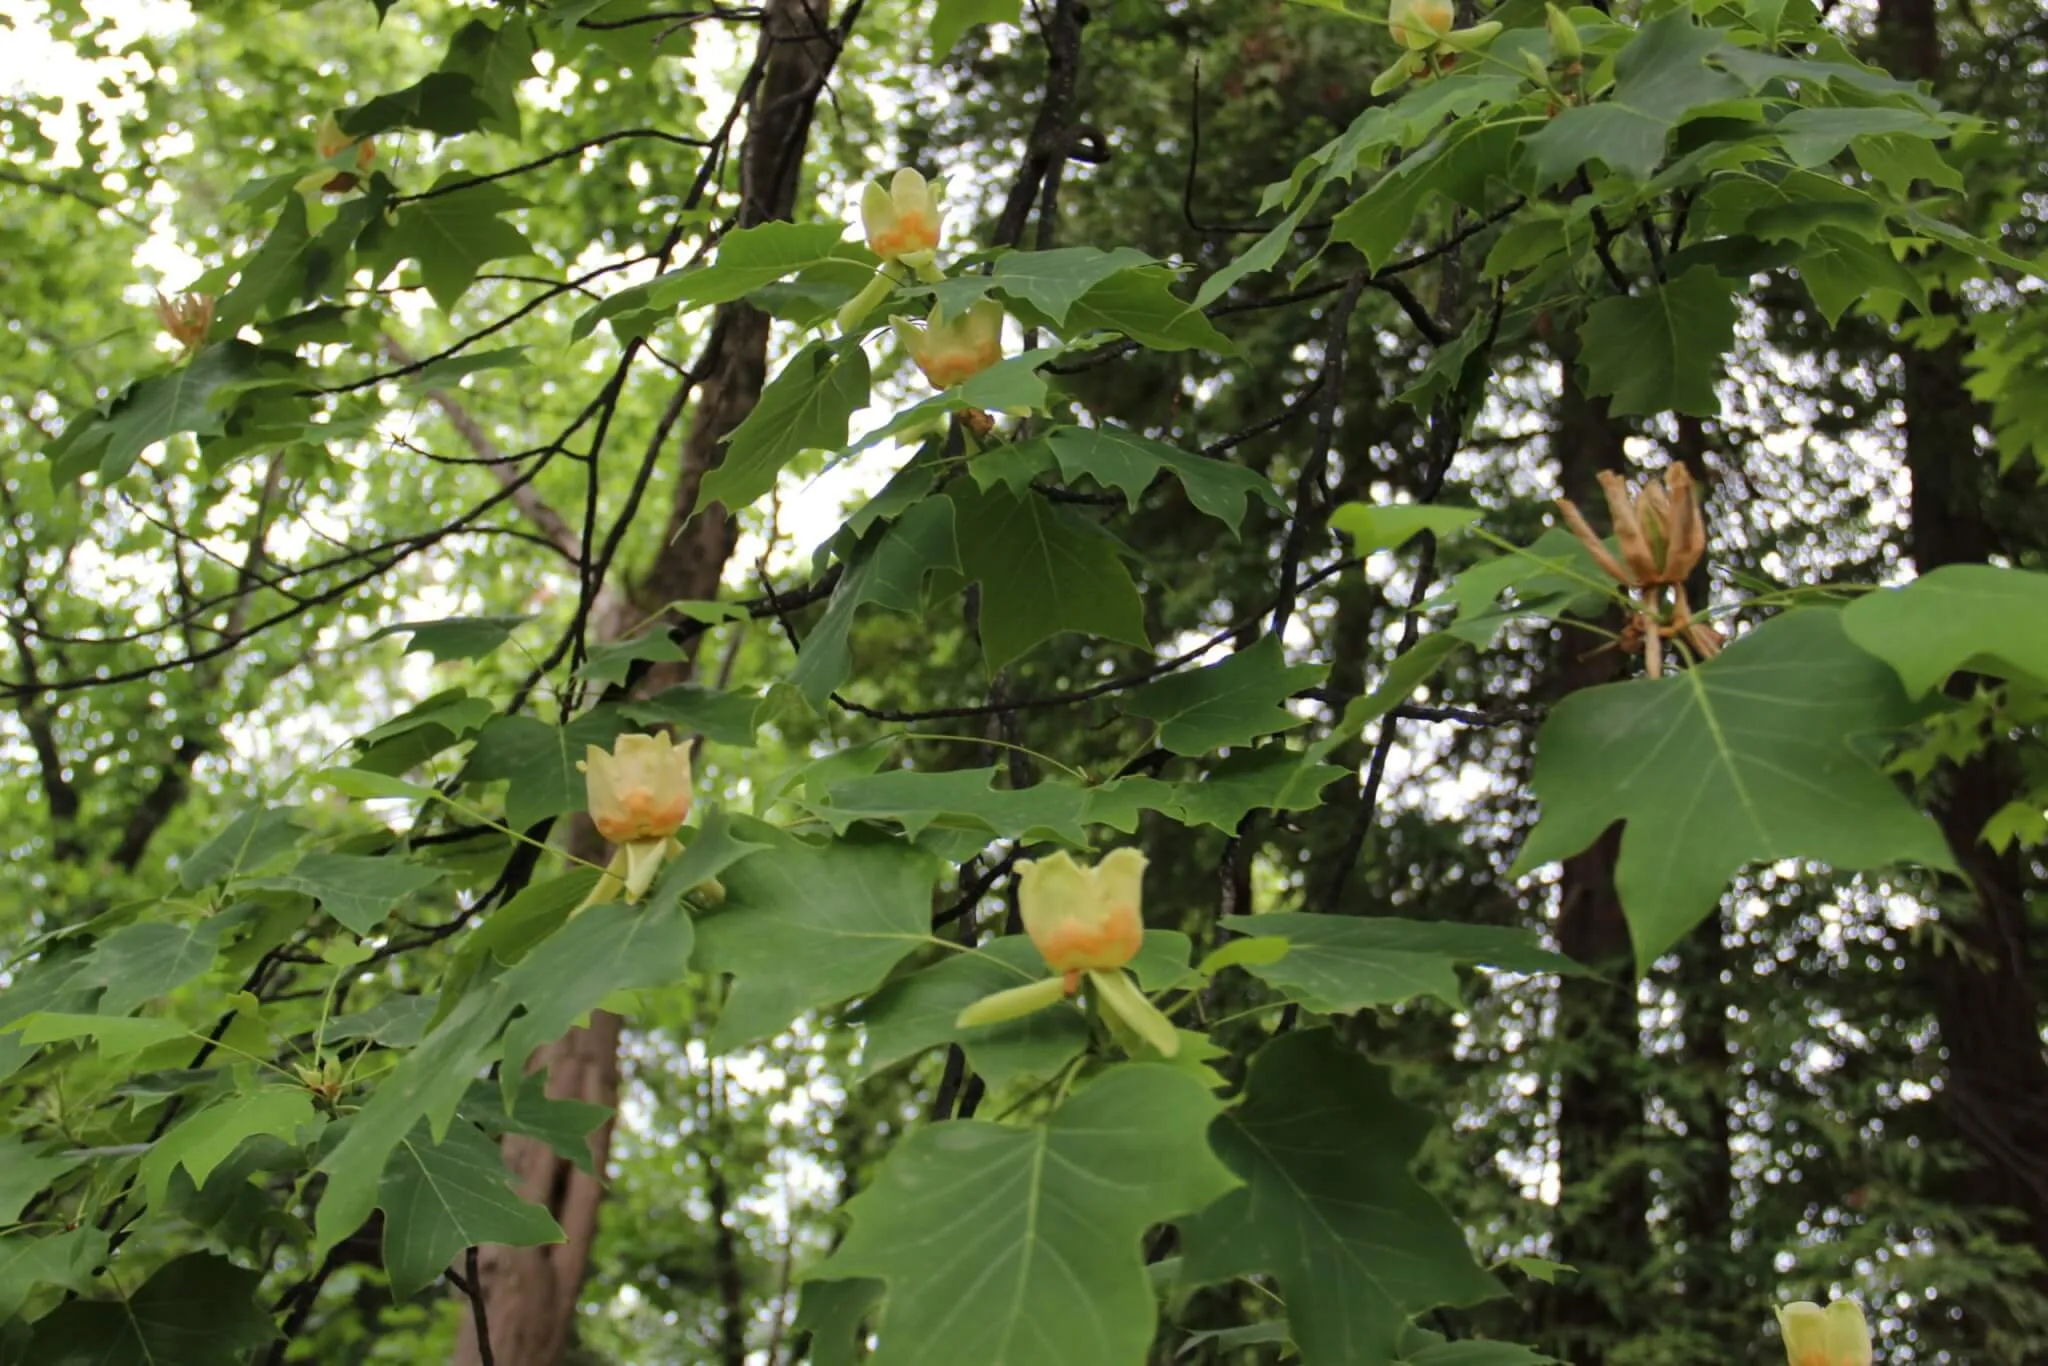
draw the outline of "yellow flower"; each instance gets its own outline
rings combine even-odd
[[[156,312],[165,333],[180,345],[183,356],[189,356],[202,344],[213,319],[215,301],[212,296],[201,293],[189,293],[167,298],[160,290],[156,296]]]
[[[692,777],[689,747],[676,745],[671,735],[664,734],[622,734],[609,752],[592,745],[578,767],[586,774],[589,813],[598,832],[609,842],[625,845],[666,840],[682,825],[690,810]]]
[[[900,317],[890,321],[900,343],[934,387],[943,390],[968,380],[1002,359],[1001,326],[1005,314],[999,302],[983,299],[955,318],[946,318],[937,304],[921,328]]]
[[[1852,1300],[1836,1300],[1824,1308],[1812,1302],[1792,1302],[1776,1311],[1790,1366],[1870,1366],[1872,1359],[1871,1337],[1859,1306]]]
[[[1426,51],[1436,46],[1452,29],[1455,19],[1455,10],[1452,0],[1394,0],[1389,16],[1389,27],[1395,40],[1411,51]]]
[[[887,188],[875,181],[865,186],[861,207],[863,225],[870,248],[886,261],[910,264],[929,263],[941,238],[941,217],[935,193],[924,177],[910,167],[897,170]]]
[[[376,150],[374,139],[353,137],[341,129],[334,115],[330,113],[324,117],[315,134],[315,150],[321,162],[329,164],[354,147],[355,171],[324,169],[301,180],[298,187],[301,191],[322,190],[331,193],[343,193],[356,187],[360,180],[360,173],[366,171],[375,158]]]
[[[1137,988],[1123,970],[1143,946],[1142,878],[1147,859],[1136,848],[1116,849],[1094,867],[1083,867],[1062,851],[1046,859],[1019,863],[1019,910],[1027,934],[1056,976],[992,995],[963,1010],[956,1023],[962,1028],[999,1023],[1051,1006],[1077,990],[1085,974],[1104,1013],[1163,1056],[1174,1057],[1180,1042],[1175,1026]]]

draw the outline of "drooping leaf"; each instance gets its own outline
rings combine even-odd
[[[1322,1030],[1279,1035],[1254,1056],[1243,1102],[1212,1125],[1211,1142],[1243,1186],[1180,1224],[1184,1280],[1200,1284],[1259,1274],[1275,1276],[1288,1309],[1288,1328],[1307,1366],[1375,1366],[1397,1360],[1397,1346],[1410,1317],[1436,1307],[1469,1305],[1500,1294],[1500,1287],[1473,1259],[1461,1228],[1408,1171],[1429,1126],[1426,1116],[1395,1097],[1387,1073]]]
[[[407,1299],[439,1276],[464,1249],[486,1243],[525,1247],[563,1241],[562,1229],[544,1207],[526,1201],[513,1191],[499,1148],[472,1124],[456,1123],[437,1144],[423,1124],[399,1144],[380,1182],[378,1204],[384,1209],[383,1256],[394,1297]]]
[[[1046,434],[1046,443],[1068,481],[1084,475],[1126,494],[1127,506],[1135,511],[1141,494],[1164,472],[1179,480],[1191,505],[1229,526],[1234,536],[1239,532],[1249,499],[1260,500],[1276,510],[1285,511],[1285,503],[1266,477],[1228,460],[1207,458],[1114,426],[1088,427],[1062,426]]]
[[[315,850],[304,854],[288,872],[248,881],[249,887],[300,893],[314,898],[329,915],[361,936],[370,934],[403,899],[443,878],[443,872],[409,863],[396,856],[366,856]]]
[[[1617,415],[1650,415],[1671,411],[1711,416],[1721,412],[1715,384],[1722,374],[1721,357],[1731,345],[1738,312],[1727,281],[1709,266],[1699,264],[1671,281],[1647,286],[1637,294],[1603,299],[1589,310],[1581,335],[1581,357],[1589,394],[1613,396],[1612,411]]]
[[[887,986],[863,1004],[854,1018],[865,1028],[867,1043],[862,1062],[867,1072],[878,1072],[925,1050],[953,1042],[961,1044],[973,1069],[999,1090],[1020,1077],[1048,1076],[1080,1053],[1089,1039],[1083,1015],[1070,1003],[997,1024],[959,1029],[955,1021],[962,1010],[989,995],[1047,977],[1051,970],[1026,936],[1012,935],[990,941],[970,953],[949,954],[936,963]]]
[[[0,1226],[15,1223],[33,1198],[56,1179],[83,1164],[85,1157],[72,1153],[53,1152],[16,1134],[0,1134]]]
[[[210,1253],[189,1253],[162,1265],[124,1301],[77,1299],[63,1305],[36,1323],[26,1358],[40,1366],[242,1366],[248,1352],[273,1340],[277,1331],[269,1315],[255,1300],[262,1273],[238,1268],[224,1258]]]
[[[971,1361],[1017,1366],[1138,1366],[1153,1336],[1156,1312],[1141,1256],[1140,1236],[1151,1225],[1202,1207],[1229,1188],[1231,1180],[1201,1136],[1219,1104],[1199,1081],[1170,1067],[1127,1063],[1083,1086],[1050,1117],[1026,1128],[966,1120],[917,1130],[895,1148],[874,1183],[852,1201],[849,1236],[814,1278],[877,1278],[888,1285],[875,1366],[952,1366]]]
[[[1302,724],[1304,719],[1287,710],[1285,702],[1304,689],[1320,684],[1329,672],[1325,665],[1287,664],[1278,637],[1267,636],[1216,664],[1166,676],[1135,691],[1125,701],[1127,711],[1157,723],[1157,742],[1172,753],[1196,756],[1226,747],[1246,746],[1259,737]]]
[[[805,450],[842,448],[847,444],[849,419],[868,402],[870,377],[868,361],[857,339],[836,342],[814,341],[798,352],[763,390],[756,405],[728,437],[722,460],[704,479],[700,499],[705,506],[716,503],[735,511],[745,507],[772,488],[781,469]]]
[[[1275,912],[1260,915],[1226,917],[1222,924],[1240,934],[1285,939],[1286,953],[1269,963],[1248,962],[1246,969],[1282,994],[1319,1013],[1344,1013],[1432,996],[1457,1009],[1465,1005],[1455,968],[1474,963],[1526,973],[1576,973],[1583,970],[1570,959],[1541,949],[1533,932],[1522,928],[1358,915]]]
[[[1954,865],[1939,828],[1878,770],[1869,747],[1876,737],[1908,723],[1915,715],[1891,669],[1850,641],[1837,611],[1814,609],[1782,614],[1737,640],[1721,655],[1671,677],[1606,685],[1575,693],[1552,709],[1540,732],[1532,782],[1543,812],[1515,864],[1517,875],[1584,849],[1615,821],[1625,821],[1615,878],[1640,964],[1646,967],[1710,912],[1740,867],[1759,860],[1808,857],[1847,871],[1911,862],[1947,869]]]
[[[948,496],[954,507],[957,544],[965,577],[982,582],[981,637],[989,668],[997,670],[1057,633],[1077,631],[1148,648],[1140,599],[1113,541],[1078,515],[1033,493],[1018,497],[1002,487],[982,492],[958,485]]]
[[[742,860],[723,875],[725,902],[700,920],[698,966],[702,971],[730,974],[735,980],[708,1044],[715,1054],[773,1035],[808,1010],[827,1006],[875,988],[898,961],[928,941],[932,891],[940,869],[931,857],[896,841],[851,839],[813,845],[785,836],[768,849]]]
[[[1986,565],[1955,564],[1937,567],[1900,589],[1884,589],[1862,596],[1842,611],[1842,624],[1850,639],[1864,651],[1885,661],[1896,671],[1908,694],[1918,697],[1932,691],[1955,671],[1967,668],[1977,672],[2048,682],[2048,574]]]
[[[125,476],[145,450],[172,436],[185,433],[204,435],[225,432],[231,396],[277,371],[279,359],[249,343],[234,339],[210,345],[169,370],[138,381],[113,403],[104,416],[84,413],[73,419],[47,451],[53,463],[50,478],[61,486],[94,469],[105,483]]]

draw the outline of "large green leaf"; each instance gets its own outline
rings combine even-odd
[[[476,182],[464,172],[451,172],[435,181],[431,196],[403,204],[377,240],[374,255],[385,271],[408,258],[419,261],[422,282],[441,309],[450,311],[472,284],[481,266],[489,261],[533,254],[533,247],[520,230],[501,215],[525,206],[525,202],[496,182]]]
[[[226,430],[230,396],[277,370],[277,358],[247,342],[232,339],[206,347],[171,369],[136,382],[102,414],[82,414],[72,420],[47,452],[53,462],[51,478],[61,485],[95,469],[102,481],[113,481],[128,473],[137,458],[152,445],[180,433],[217,434]]]
[[[1193,1076],[1158,1064],[1117,1065],[1074,1095],[1051,1117],[1026,1127],[967,1120],[920,1129],[896,1146],[873,1185],[853,1200],[848,1238],[816,1274],[820,1279],[877,1278],[888,1284],[880,1342],[872,1366],[1140,1366],[1152,1341],[1156,1311],[1141,1255],[1140,1236],[1152,1225],[1202,1207],[1231,1187],[1231,1178],[1208,1149],[1202,1133],[1219,1103]]]
[[[103,989],[93,1008],[97,1014],[124,1015],[146,1002],[166,994],[205,972],[214,962],[221,937],[231,925],[231,916],[218,916],[190,927],[159,921],[144,921],[119,928],[95,945],[70,979],[74,988],[99,987]]]
[[[602,707],[579,716],[560,728],[526,716],[504,716],[490,722],[479,734],[462,777],[466,784],[508,780],[505,804],[507,822],[523,830],[543,820],[585,807],[586,780],[577,767],[591,744],[607,749],[629,725],[615,708]]]
[[[1699,27],[1682,7],[1647,23],[1615,60],[1616,85],[1607,97],[1564,110],[1525,141],[1539,186],[1550,186],[1569,177],[1588,161],[1598,160],[1639,180],[1649,180],[1662,160],[1670,131],[1693,111],[1747,94],[1746,84],[1707,62],[1723,50],[1723,34]]]
[[[242,811],[220,832],[179,864],[179,882],[189,891],[259,868],[296,845],[301,833],[294,823],[298,807],[258,807]]]
[[[1179,480],[1191,505],[1229,526],[1234,536],[1240,529],[1249,497],[1283,512],[1286,504],[1266,477],[1231,461],[1201,456],[1114,426],[1088,427],[1062,426],[1046,434],[1046,442],[1067,481],[1085,475],[1126,495],[1127,506],[1134,511],[1142,494],[1164,472]]]
[[[1014,935],[992,940],[970,953],[955,953],[882,989],[866,1002],[855,1015],[867,1035],[862,1064],[874,1073],[930,1048],[958,1041],[975,1071],[998,1089],[1021,1077],[1049,1075],[1081,1052],[1088,1042],[1088,1026],[1079,1010],[1068,1004],[1042,1010],[1016,1020],[962,1029],[955,1024],[960,1011],[989,995],[1047,977],[1050,969],[1026,936]]]
[[[1708,265],[1697,265],[1670,282],[1648,286],[1638,294],[1606,298],[1589,309],[1581,334],[1580,361],[1586,371],[1588,393],[1613,396],[1612,411],[1618,415],[1650,415],[1670,411],[1712,416],[1721,412],[1715,385],[1722,375],[1721,357],[1731,345],[1739,311],[1730,296],[1730,283]]]
[[[301,857],[287,873],[248,881],[248,887],[301,893],[315,899],[329,915],[360,935],[369,935],[404,898],[443,878],[443,872],[409,863],[396,856],[369,856],[312,851]]]
[[[1375,1366],[1397,1360],[1397,1346],[1410,1317],[1436,1307],[1469,1305],[1501,1293],[1498,1284],[1475,1263],[1459,1226],[1408,1170],[1430,1126],[1425,1115],[1396,1098],[1385,1071],[1321,1030],[1280,1035],[1253,1059],[1243,1102],[1212,1125],[1211,1143],[1245,1185],[1180,1225],[1184,1280],[1201,1284],[1260,1274],[1276,1276],[1287,1307],[1289,1330],[1307,1366]]]
[[[254,1301],[263,1273],[234,1266],[224,1258],[208,1253],[189,1253],[162,1265],[125,1301],[72,1300],[37,1322],[24,1359],[40,1366],[244,1366],[247,1353],[277,1336],[270,1315]]]
[[[1617,821],[1626,821],[1615,877],[1640,964],[1646,967],[1712,911],[1731,877],[1747,863],[1806,857],[1849,871],[1913,862],[1944,869],[1954,865],[1940,831],[1873,763],[1871,740],[1908,723],[1915,715],[1891,669],[1850,642],[1837,611],[1814,609],[1788,613],[1763,624],[1711,660],[1671,677],[1614,684],[1576,692],[1552,709],[1540,732],[1532,782],[1543,812],[1515,864],[1517,875],[1580,851]]]
[[[0,1226],[15,1223],[33,1198],[56,1179],[83,1164],[86,1158],[70,1153],[52,1153],[16,1134],[0,1134]]]
[[[804,1013],[874,989],[902,957],[928,942],[932,891],[940,870],[933,858],[897,841],[858,838],[814,845],[784,836],[771,848],[740,861],[724,875],[725,902],[700,922],[698,967],[736,979],[710,1037],[710,1048],[718,1053],[774,1035]]]
[[[1021,789],[995,788],[998,768],[933,772],[901,770],[850,778],[830,786],[827,803],[813,807],[842,831],[853,820],[878,820],[899,823],[913,838],[930,825],[979,831],[994,837],[1030,840],[1051,839],[1077,844],[1084,843],[1083,819],[1087,798],[1083,790],[1062,782],[1047,782]]]
[[[772,221],[726,233],[712,262],[675,271],[644,284],[623,289],[580,316],[572,326],[572,338],[580,340],[604,320],[617,319],[613,327],[623,334],[642,335],[678,304],[695,308],[734,301],[759,288],[854,252],[840,243],[846,232],[843,224]]]
[[[139,1174],[151,1204],[162,1204],[174,1170],[183,1165],[196,1187],[203,1188],[209,1176],[247,1138],[266,1133],[290,1142],[316,1122],[310,1091],[296,1085],[269,1085],[246,1091],[232,1092],[178,1122],[151,1145],[141,1164]]]
[[[1433,196],[1442,196],[1476,210],[1485,208],[1488,185],[1504,173],[1517,140],[1512,124],[1489,124],[1477,120],[1460,122],[1398,164],[1332,221],[1331,240],[1353,244],[1375,269],[1390,262],[1418,215]]]
[[[1233,835],[1245,815],[1256,809],[1291,811],[1312,809],[1319,803],[1321,791],[1344,774],[1346,770],[1276,742],[1254,750],[1235,752],[1198,781],[1175,786],[1177,809],[1186,822],[1206,824]]]
[[[1285,939],[1288,951],[1275,961],[1249,963],[1246,969],[1290,999],[1321,1013],[1344,1013],[1432,995],[1457,1009],[1465,1005],[1455,967],[1477,963],[1524,973],[1574,973],[1581,970],[1572,960],[1541,949],[1532,930],[1517,928],[1372,916],[1275,912],[1261,915],[1225,917],[1223,925],[1241,934]]]
[[[1842,612],[1842,625],[1855,644],[1894,667],[1909,695],[1926,695],[1959,669],[2048,683],[2048,574],[1986,565],[1950,565],[1934,569],[1902,588],[1874,591],[1851,604]]]
[[[1076,631],[1148,648],[1141,600],[1113,540],[1070,509],[1057,506],[1033,492],[1019,496],[1000,486],[984,492],[958,485],[948,496],[955,507],[955,531],[964,575],[983,584],[979,632],[990,669],[999,669],[1046,639],[1063,632]]]
[[[395,1297],[406,1300],[439,1276],[464,1249],[486,1243],[526,1246],[564,1241],[562,1231],[546,1209],[523,1199],[511,1189],[499,1147],[472,1125],[457,1122],[437,1144],[423,1124],[400,1143],[382,1177],[377,1201],[384,1211],[383,1262]]]
[[[805,450],[835,450],[847,445],[850,416],[869,401],[870,370],[866,356],[856,338],[840,342],[814,341],[793,356],[765,389],[745,419],[729,434],[722,461],[703,479],[701,505],[720,504],[732,510],[742,509],[772,488],[781,469]]]
[[[93,1273],[108,1257],[108,1234],[90,1224],[42,1236],[26,1231],[0,1236],[0,1324],[10,1323],[38,1288],[61,1288],[81,1294],[91,1291]]]
[[[933,10],[930,28],[933,59],[943,58],[955,45],[969,27],[987,23],[1018,23],[1021,15],[1022,0],[939,0]]]
[[[1120,332],[1150,349],[1165,351],[1196,349],[1206,352],[1228,354],[1234,348],[1198,308],[1172,294],[1173,273],[1162,266],[1121,269],[1092,288],[1069,310],[1069,322],[1073,329],[1103,328]]]
[[[1154,264],[1151,257],[1126,246],[1107,252],[1095,247],[1081,246],[1034,252],[1010,252],[997,261],[992,278],[995,288],[1036,308],[1057,324],[1065,325],[1069,309],[1099,283],[1122,270]],[[1013,21],[1016,7],[1013,0],[1008,0]]]
[[[1301,725],[1304,719],[1287,710],[1285,703],[1297,693],[1321,683],[1328,673],[1326,666],[1286,663],[1279,638],[1269,635],[1216,664],[1168,676],[1134,691],[1125,702],[1127,711],[1157,723],[1157,743],[1175,754],[1202,755],[1221,748],[1245,746],[1262,736]]]
[[[845,678],[851,666],[850,635],[856,613],[870,605],[905,613],[917,613],[923,605],[927,577],[937,571],[959,571],[960,560],[956,547],[954,503],[940,496],[916,503],[895,522],[870,529],[853,550],[822,618],[806,640],[788,680],[815,706],[821,705]]]

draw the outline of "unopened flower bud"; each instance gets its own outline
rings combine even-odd
[[[1791,1303],[1776,1311],[1790,1366],[1870,1366],[1873,1354],[1870,1335],[1860,1308],[1852,1300],[1836,1300],[1824,1308],[1812,1302]]]
[[[1546,8],[1546,22],[1550,39],[1553,60],[1560,62],[1575,62],[1582,56],[1583,47],[1576,27],[1567,14],[1554,3],[1547,3]]]
[[[623,845],[666,840],[682,825],[690,810],[692,777],[689,747],[677,745],[669,734],[622,734],[609,752],[592,745],[578,767],[585,773],[589,812],[596,830],[609,842]]]
[[[1466,28],[1454,30],[1442,36],[1441,47],[1459,52],[1477,52],[1489,44],[1502,31],[1503,25],[1497,21],[1489,21]]]
[[[892,319],[892,326],[900,343],[934,387],[943,390],[968,380],[1002,358],[1001,329],[1004,313],[1000,303],[984,298],[956,317],[947,318],[937,304],[921,328],[905,319]]]
[[[1410,51],[1428,51],[1451,32],[1455,19],[1453,0],[1394,0],[1389,13],[1389,27],[1394,39]]]
[[[929,262],[941,238],[941,217],[934,190],[921,174],[907,167],[896,171],[887,188],[873,181],[864,188],[861,208],[863,225],[870,249],[886,261],[901,261],[911,265]]]
[[[203,342],[213,319],[215,301],[212,296],[201,293],[188,293],[168,298],[159,291],[156,296],[156,313],[165,333],[180,345],[182,356],[188,356],[198,349]]]

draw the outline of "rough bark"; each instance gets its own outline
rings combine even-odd
[[[1559,1195],[1552,1255],[1580,1269],[1540,1296],[1544,1349],[1579,1366],[1599,1366],[1639,1311],[1638,1285],[1652,1254],[1647,1226],[1648,1193],[1642,1158],[1642,1101],[1634,968],[1628,931],[1613,877],[1620,829],[1611,827],[1592,847],[1563,862],[1557,927],[1560,950],[1600,971],[1600,977],[1562,980],[1558,994],[1557,1046],[1559,1057],[1557,1144]],[[1623,429],[1604,404],[1580,391],[1568,365],[1556,410],[1555,447],[1563,492],[1584,508],[1603,507],[1595,475],[1602,469],[1627,470]],[[1597,651],[1594,636],[1568,630],[1561,635],[1552,675],[1552,699],[1615,680],[1622,675],[1623,659],[1613,650]]]
[[[769,320],[757,311],[736,303],[715,314],[707,345],[715,349],[713,367],[696,392],[696,406],[682,448],[663,552],[629,594],[634,608],[594,616],[595,636],[615,635],[669,602],[715,597],[737,532],[723,508],[697,509],[698,488],[719,457],[724,437],[752,410],[766,381]],[[503,1142],[505,1159],[522,1194],[547,1206],[565,1231],[565,1243],[540,1248],[485,1247],[479,1267],[495,1366],[557,1366],[573,1336],[576,1303],[595,1237],[603,1185],[535,1140],[512,1135]],[[790,216],[814,106],[831,56],[823,5],[794,0],[769,0],[762,26],[763,68],[740,161],[740,226]],[[538,1052],[531,1066],[548,1074],[547,1094],[615,1107],[619,1093],[620,1017],[599,1010],[588,1024]],[[578,820],[568,836],[573,853],[600,862],[604,848],[586,821]],[[473,1324],[465,1315],[454,1359],[456,1366],[482,1366]],[[613,1132],[609,1123],[590,1138],[595,1170],[604,1172]],[[689,674],[693,660],[665,666],[647,685],[658,688]]]

